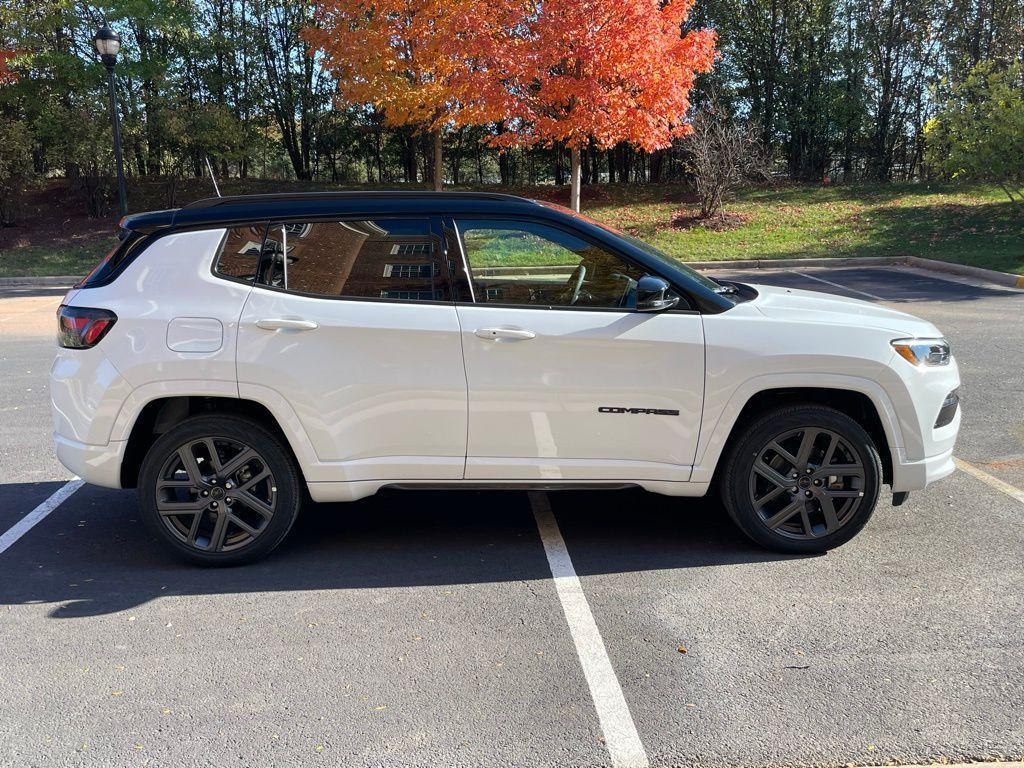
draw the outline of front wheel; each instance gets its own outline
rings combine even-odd
[[[861,530],[872,514],[878,500],[882,475],[880,456],[870,436],[853,419],[830,407],[808,405],[776,409],[760,418],[741,433],[726,460],[721,483],[722,497],[730,517],[747,536],[768,549],[788,553],[810,553],[826,551],[847,542]]]
[[[160,437],[148,451],[141,468],[138,489],[139,506],[146,523],[175,555],[191,562],[206,565],[237,565],[263,558],[282,541],[296,519],[301,502],[300,480],[290,455],[277,437],[250,420],[232,416],[198,416],[187,419]]]

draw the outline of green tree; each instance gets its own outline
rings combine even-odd
[[[925,130],[927,154],[930,163],[949,179],[993,182],[1000,186],[1012,202],[1024,206],[1024,64],[1019,60],[1007,67],[998,67],[989,62],[983,62],[974,68],[963,83],[952,88],[949,96],[936,116],[927,123]]]

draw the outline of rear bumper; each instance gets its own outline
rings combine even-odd
[[[62,464],[73,473],[87,482],[99,486],[116,489],[120,488],[120,469],[126,445],[126,441],[112,441],[106,445],[91,445],[67,438],[55,432],[53,436],[56,455]]]

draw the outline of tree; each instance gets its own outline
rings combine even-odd
[[[452,22],[461,17],[450,0],[318,0],[315,26],[306,30],[306,37],[313,46],[323,52],[327,66],[337,80],[339,92],[343,99],[354,104],[370,104],[381,112],[389,126],[431,132],[433,144],[433,180],[435,189],[441,189],[443,181],[442,132],[456,107],[449,84],[458,59],[451,55],[452,36],[458,31]]]
[[[949,98],[936,116],[924,127],[928,158],[944,175],[955,180],[986,181],[997,183],[1013,203],[1024,206],[1024,63],[1018,61],[1007,68],[998,68],[987,62],[977,65],[962,84],[953,88]]]
[[[670,0],[660,3],[649,0],[544,0],[536,3],[518,27],[483,30],[481,49],[491,53],[470,71],[466,81],[475,85],[464,98],[492,103],[492,112],[505,108],[513,116],[499,140],[509,144],[525,143],[567,147],[570,152],[570,206],[580,210],[581,152],[592,141],[598,148],[610,148],[625,142],[649,151],[669,146],[673,138],[686,134],[689,94],[698,73],[710,71],[714,58],[715,34],[710,30],[680,31],[692,5],[692,0]]]
[[[716,99],[712,98],[695,112],[692,121],[692,130],[683,143],[688,156],[686,165],[693,177],[701,207],[701,215],[705,218],[720,216],[725,205],[743,184],[767,179],[768,173],[765,149],[754,127],[737,121],[724,110]]]

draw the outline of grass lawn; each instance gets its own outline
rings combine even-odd
[[[693,214],[692,207],[671,200],[638,190],[632,195],[619,191],[605,199],[595,199],[584,210],[597,219],[630,232],[682,261],[798,258],[809,257],[914,256],[944,260],[1024,275],[1024,208],[1012,204],[995,188],[930,188],[923,185],[899,184],[884,186],[797,187],[747,191],[727,209],[744,221],[734,228],[719,232],[701,225],[686,230],[671,225],[676,213]]]
[[[583,213],[636,235],[682,261],[858,256],[922,256],[1024,275],[1024,208],[1009,203],[997,188],[925,186],[921,183],[868,186],[790,186],[746,191],[727,208],[738,223],[721,231],[706,225],[686,226],[674,222],[697,213],[691,197],[682,187],[669,185],[623,186],[597,186],[584,189]],[[45,232],[33,232],[30,220],[59,220],[67,214],[68,194],[38,194],[32,215],[20,228],[0,229],[0,276],[85,274],[111,246],[114,221],[102,222],[72,216]],[[139,201],[138,209],[168,207],[158,184],[146,190],[130,190],[129,199]],[[548,186],[515,189],[516,193],[565,203],[567,190]],[[279,182],[228,182],[226,193],[265,191],[261,185],[272,184],[275,191],[284,186]],[[208,194],[207,185],[189,182],[178,191],[178,204]],[[518,263],[537,263],[527,254],[516,254]],[[46,210],[52,196],[52,210]]]

